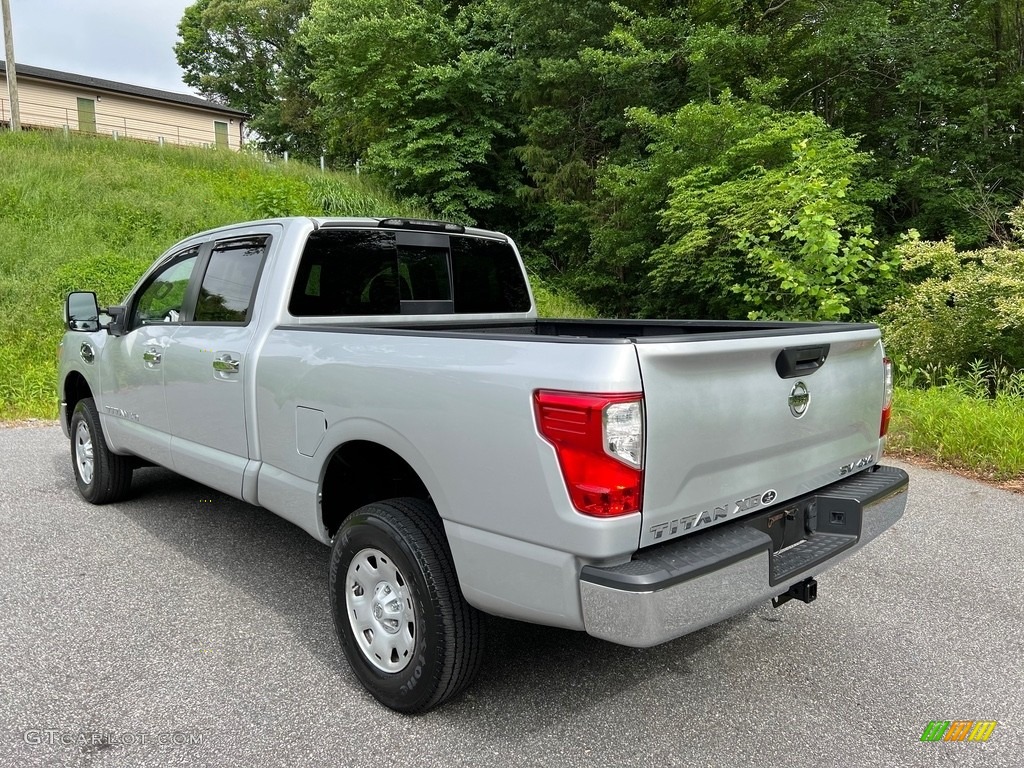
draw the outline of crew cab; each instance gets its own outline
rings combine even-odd
[[[482,661],[483,613],[585,632],[612,642],[640,648],[664,643],[763,603],[815,599],[818,575],[866,545],[899,520],[906,503],[907,473],[881,464],[891,405],[892,372],[875,325],[830,323],[539,319],[522,261],[513,240],[499,233],[428,220],[286,218],[227,226],[188,237],[159,257],[121,304],[100,309],[92,292],[69,295],[59,368],[60,421],[68,438],[78,491],[97,505],[126,498],[136,467],[156,464],[288,519],[333,550],[328,580],[336,630],[348,661],[367,690],[385,705],[402,712],[423,712],[465,689]]]

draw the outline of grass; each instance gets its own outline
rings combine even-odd
[[[560,292],[544,283],[536,277],[531,276],[530,281],[539,315],[543,317],[560,318],[589,318],[596,317],[596,313],[593,308],[583,303],[568,293]]]
[[[901,386],[896,389],[889,443],[889,453],[924,459],[939,466],[969,473],[988,480],[1019,485],[1024,474],[1024,373],[975,364],[967,372],[933,371],[917,377],[919,386]]]
[[[101,304],[118,303],[155,258],[180,239],[199,231],[232,222],[288,215],[391,216],[430,217],[430,212],[391,198],[364,176],[327,172],[299,163],[266,163],[261,157],[240,153],[155,145],[139,142],[45,132],[1,133],[0,141],[0,420],[56,417],[56,348],[63,331],[62,312],[64,297],[71,290],[96,290]],[[538,284],[538,305],[547,316],[585,316],[587,308]]]

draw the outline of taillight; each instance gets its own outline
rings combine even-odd
[[[563,477],[575,508],[585,514],[602,517],[618,516],[638,512],[641,507],[643,476],[644,418],[642,393],[600,394],[539,390],[533,394],[538,431],[555,447]]]
[[[884,356],[883,361],[883,406],[881,415],[880,432],[879,437],[881,438],[887,435],[890,420],[893,395],[893,367],[890,359]]]

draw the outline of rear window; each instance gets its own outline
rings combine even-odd
[[[462,314],[493,312],[526,312],[530,307],[530,299],[519,261],[510,245],[499,241],[465,237],[451,237],[451,250],[455,296],[456,312]]]
[[[529,293],[516,255],[509,243],[472,237],[408,231],[321,229],[311,234],[304,250],[289,304],[292,316],[322,316],[526,312],[530,307]]]

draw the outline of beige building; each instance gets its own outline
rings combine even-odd
[[[65,128],[72,131],[170,143],[239,149],[243,142],[243,126],[248,114],[194,96],[164,91],[69,73],[18,64],[16,69],[21,123],[26,128]],[[10,121],[10,106],[6,75],[6,63],[0,59],[0,124],[7,126]]]

